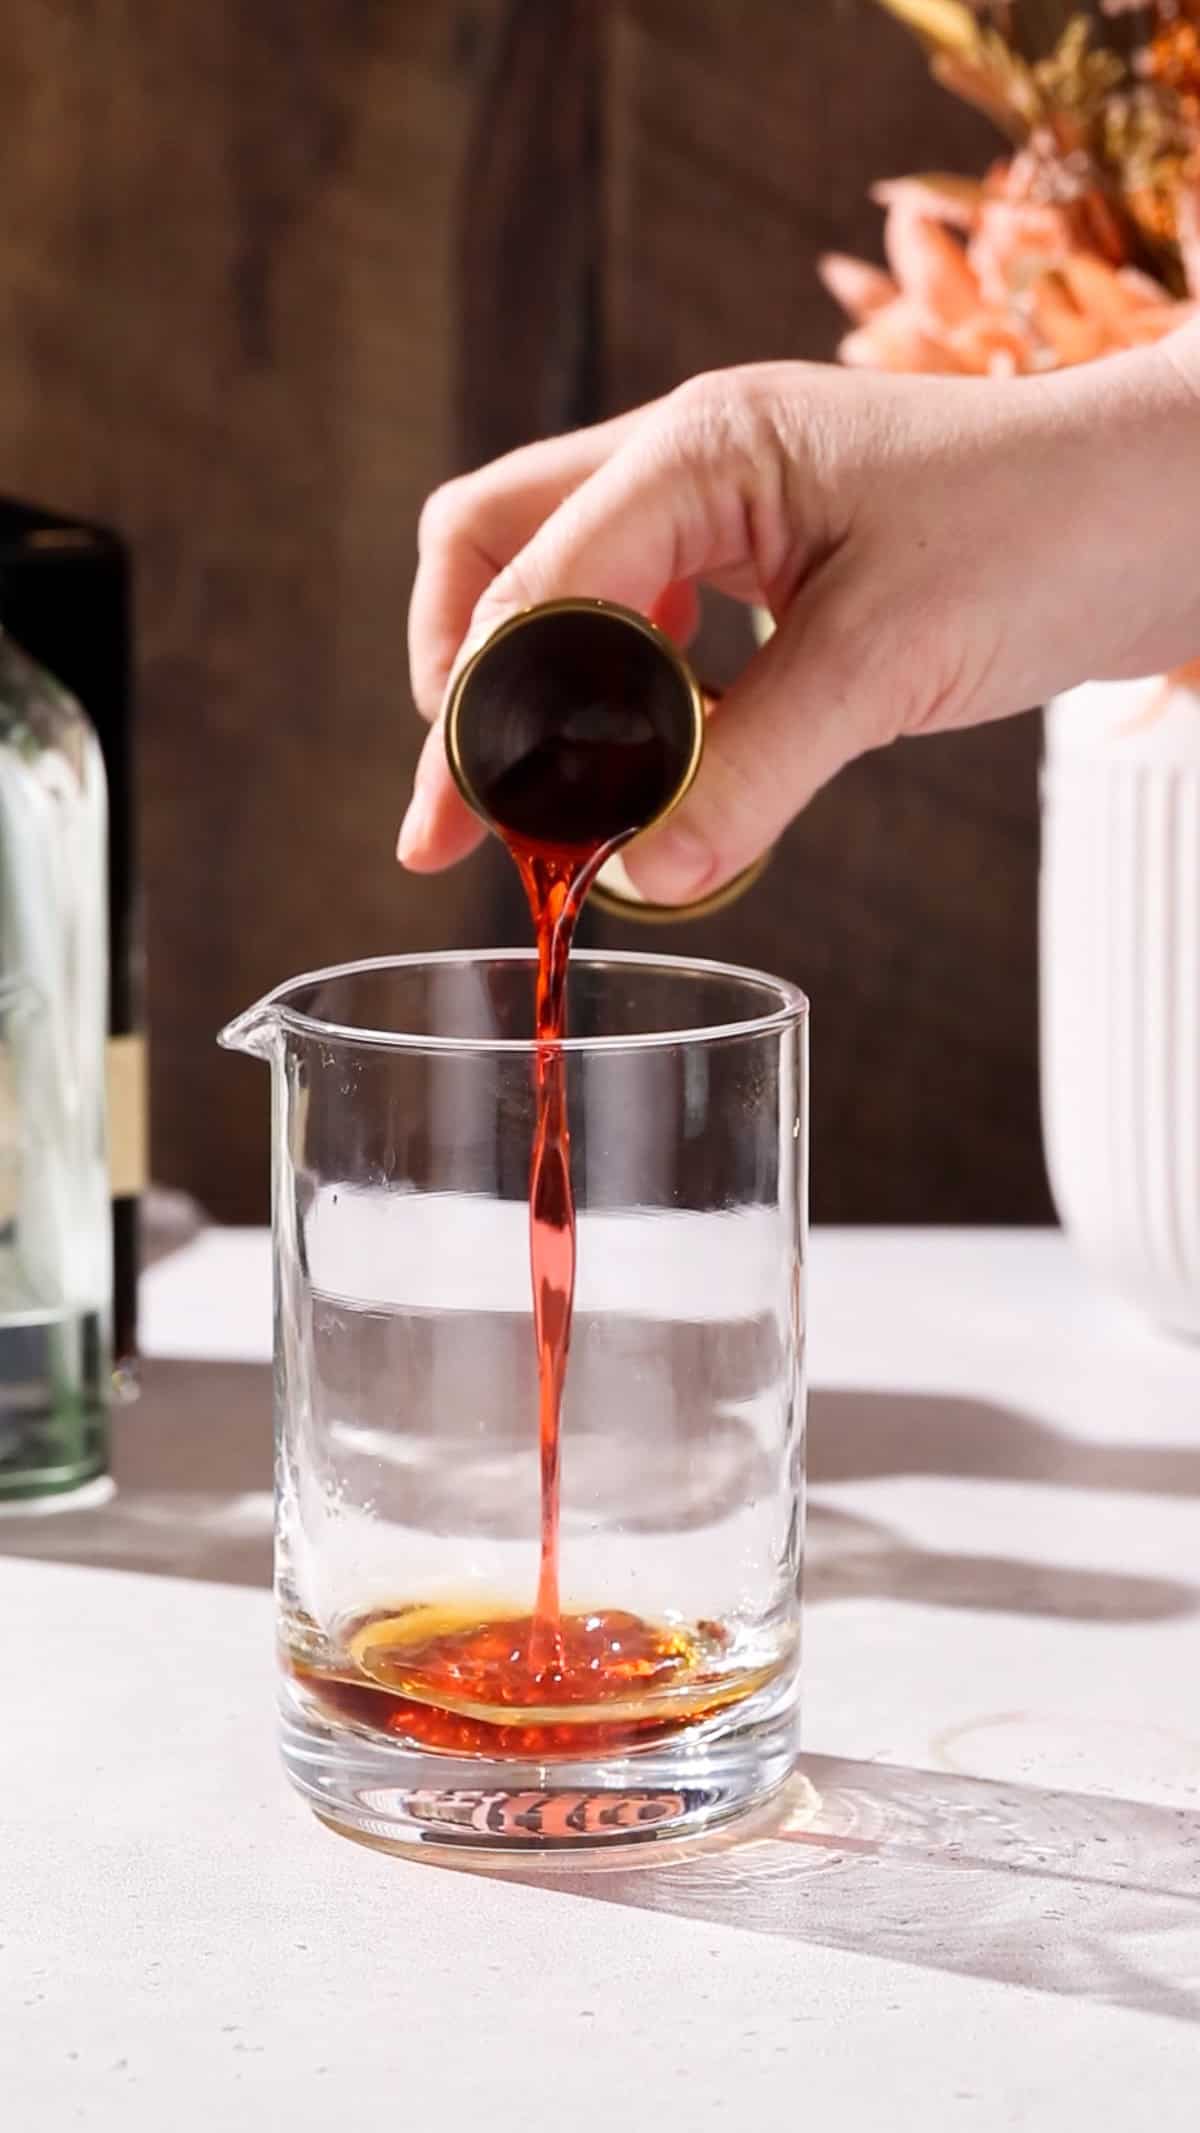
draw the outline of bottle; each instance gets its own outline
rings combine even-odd
[[[100,744],[77,702],[6,633],[0,630],[0,1506],[74,1494],[107,1474],[112,1272],[112,1233],[106,1157],[105,1057],[108,1015],[107,796]]]
[[[125,544],[113,531],[13,499],[0,498],[0,624],[23,651],[76,697],[99,740],[108,786],[109,995],[107,1072],[108,1148],[113,1230],[113,1347],[118,1386],[132,1391],[136,1357],[140,1198],[146,1183],[147,1104],[141,921],[134,820],[130,565]]]

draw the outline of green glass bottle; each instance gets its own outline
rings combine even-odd
[[[96,735],[77,702],[0,628],[0,1509],[94,1487],[107,1472],[111,1369],[112,1237],[105,1139],[105,1058],[108,1017],[107,797],[103,762]]]

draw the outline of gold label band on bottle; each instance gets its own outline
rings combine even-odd
[[[139,1033],[109,1039],[106,1048],[107,1144],[111,1194],[113,1198],[135,1196],[144,1191],[147,1180],[147,1059],[145,1039]],[[25,1156],[25,1141],[21,1105],[10,1047],[0,1042],[0,1226],[14,1219],[19,1209]]]
[[[115,1198],[137,1196],[147,1184],[148,1152],[147,1052],[145,1039],[140,1033],[109,1038],[106,1051],[108,1159],[111,1195]]]

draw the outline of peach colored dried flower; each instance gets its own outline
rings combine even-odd
[[[1073,185],[1062,165],[1049,167],[1033,149],[997,164],[981,183],[935,176],[887,181],[874,191],[885,210],[886,272],[840,254],[825,257],[820,270],[826,286],[856,324],[838,351],[844,363],[892,370],[1007,375],[1055,369],[1160,338],[1200,308],[1200,245],[1182,246],[1189,273],[1190,298],[1176,301],[1155,279],[1126,264],[1120,231],[1101,194]]]

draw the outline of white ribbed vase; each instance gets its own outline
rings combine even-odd
[[[1047,707],[1040,921],[1042,1114],[1050,1179],[1061,1220],[1083,1256],[1102,1278],[1162,1325],[1200,1336],[1200,692],[1158,680],[1082,686]]]

